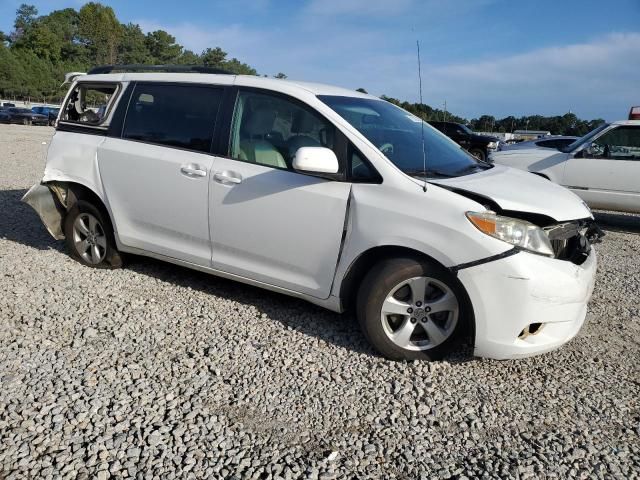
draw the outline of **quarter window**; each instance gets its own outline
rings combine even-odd
[[[113,102],[116,97],[117,85],[109,84],[90,84],[78,83],[72,91],[63,113],[61,120],[63,121],[93,125],[101,125],[107,117]]]
[[[218,88],[196,85],[137,84],[133,92],[127,112],[123,133],[123,138],[203,152],[210,152],[216,119],[222,96],[222,89]]]
[[[299,148],[310,146],[334,149],[335,129],[333,125],[309,109],[280,96],[261,93],[241,91],[237,97],[232,124],[230,144],[230,154],[232,158],[276,168],[291,169],[294,157]]]

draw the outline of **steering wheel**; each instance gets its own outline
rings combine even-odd
[[[393,155],[394,151],[394,147],[393,144],[389,143],[384,143],[378,147],[381,152],[387,156],[392,155]]]

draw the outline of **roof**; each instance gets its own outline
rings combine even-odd
[[[640,126],[640,120],[622,120],[613,122],[609,123],[612,125],[619,125],[636,126]]]
[[[75,79],[83,82],[98,81],[104,82],[143,81],[202,83],[208,83],[222,85],[232,85],[261,87],[272,90],[299,89],[317,95],[331,95],[378,99],[378,97],[345,88],[325,84],[246,75],[233,75],[225,74],[158,72],[149,73],[127,72],[123,73],[95,74],[79,76]]]

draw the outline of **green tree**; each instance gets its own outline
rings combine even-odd
[[[122,26],[118,21],[112,8],[104,6],[98,3],[91,2],[84,5],[79,12],[79,20],[78,31],[80,41],[87,47],[90,52],[90,59],[95,63],[100,64],[109,63],[111,64],[116,63],[119,46],[122,40],[123,35]]]
[[[226,60],[227,53],[223,51],[219,46],[214,48],[208,48],[204,50],[200,56],[203,65],[210,67],[217,67],[222,68]]]
[[[182,46],[176,43],[174,37],[165,31],[161,30],[157,30],[146,34],[145,42],[151,56],[152,63],[157,64],[168,64],[175,63],[181,54],[182,52]]]
[[[280,72],[275,75],[274,74],[274,78],[279,79],[284,79],[288,78],[287,75],[281,72]]]
[[[23,31],[29,28],[33,23],[37,17],[38,11],[36,7],[32,5],[25,4],[21,4],[16,13],[16,18],[14,23],[14,27],[16,31]]]
[[[141,64],[152,63],[152,58],[146,41],[146,37],[138,24],[129,23],[121,26],[123,31],[122,41],[119,47],[118,56],[118,63],[125,64]]]
[[[181,65],[202,65],[202,58],[190,50],[184,50],[177,60],[177,63]]]
[[[233,58],[230,60],[226,60],[221,67],[233,73],[241,75],[257,75],[257,71],[245,63],[240,62],[237,58]]]

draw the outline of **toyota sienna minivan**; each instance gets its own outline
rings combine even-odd
[[[475,355],[499,359],[528,356],[552,350],[573,338],[583,324],[596,273],[596,253],[591,246],[601,235],[587,206],[570,191],[529,173],[478,161],[453,141],[408,112],[374,96],[332,86],[221,73],[204,68],[162,68],[164,72],[143,72],[124,66],[109,66],[67,76],[71,85],[58,118],[42,181],[30,189],[23,199],[35,209],[54,238],[65,240],[72,258],[91,268],[121,267],[123,253],[145,255],[301,298],[339,313],[352,308],[369,343],[389,359],[438,359],[452,350],[463,335],[473,338]]]

